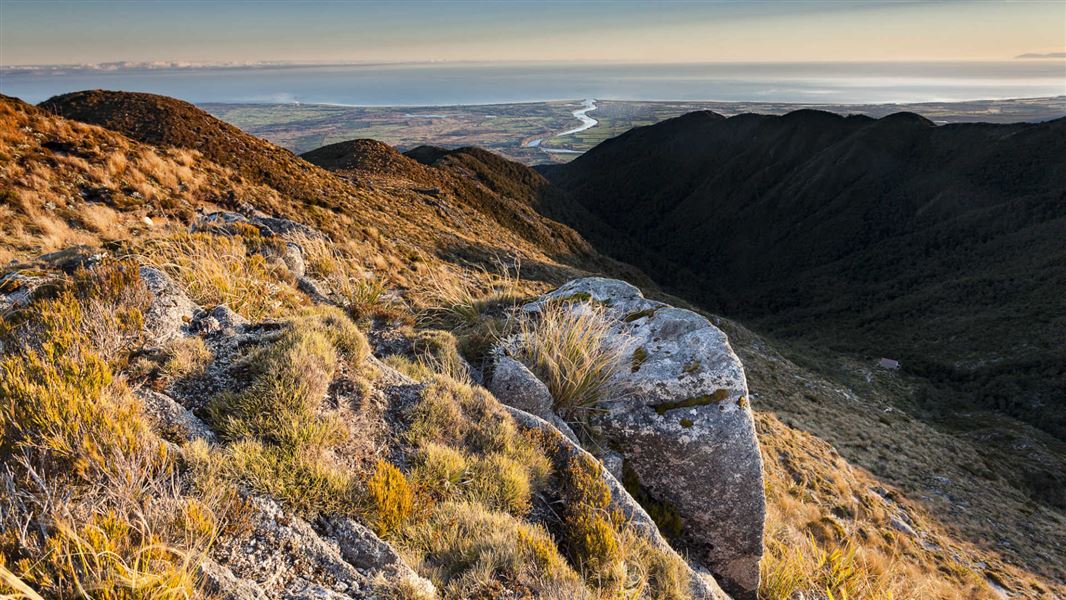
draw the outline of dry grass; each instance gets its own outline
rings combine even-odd
[[[611,324],[603,308],[594,304],[566,305],[558,303],[547,303],[538,315],[525,317],[518,322],[515,335],[508,340],[508,349],[516,359],[523,363],[547,385],[553,397],[555,411],[569,421],[579,424],[585,422],[600,400],[620,396],[625,393],[622,376],[623,367],[628,365],[629,349],[616,343],[608,343],[608,335]]]
[[[208,405],[208,415],[217,432],[230,444],[221,451],[204,458],[203,463],[218,462],[218,466],[200,470],[219,472],[283,501],[300,514],[316,514],[322,512],[354,512],[357,482],[354,471],[333,457],[333,451],[346,442],[351,432],[338,414],[324,410],[322,405],[327,388],[343,362],[351,369],[358,370],[370,350],[363,335],[345,315],[336,309],[321,308],[293,322],[277,341],[254,351],[244,360],[253,373],[253,381],[239,392],[223,392]]]
[[[516,258],[511,265],[501,259],[497,259],[495,271],[476,269],[469,273],[458,274],[448,271],[440,271],[424,281],[424,289],[419,291],[419,301],[423,305],[419,319],[422,325],[446,329],[458,332],[477,327],[487,314],[513,307],[526,296],[520,274],[521,264]]]
[[[283,317],[306,303],[306,298],[295,289],[292,274],[280,259],[270,260],[259,248],[268,242],[261,239],[199,233],[182,233],[161,239],[144,241],[133,248],[145,261],[165,271],[176,279],[195,302],[207,306],[225,304],[249,320],[255,321],[268,317]]]
[[[136,271],[121,264],[106,264],[62,282],[54,298],[38,298],[25,309],[5,319],[2,333],[5,338],[0,368],[0,454],[5,468],[0,474],[0,561],[5,570],[0,589],[22,597],[45,597],[144,598],[187,597],[195,596],[198,578],[197,564],[211,546],[221,522],[215,510],[223,507],[223,496],[211,493],[189,497],[163,442],[152,432],[137,401],[113,369],[125,359],[115,340],[124,338],[140,327],[141,296]]]
[[[950,539],[936,532],[933,524],[912,507],[890,503],[872,491],[876,481],[842,461],[827,444],[799,431],[790,429],[769,415],[757,415],[766,460],[767,519],[759,596],[772,599],[791,599],[797,592],[809,595],[900,600],[937,599],[952,600],[997,598],[980,574],[967,565],[963,548],[953,548]],[[905,515],[933,546],[927,547],[921,541],[895,528],[890,520]]]
[[[494,512],[477,503],[449,502],[438,505],[428,519],[412,527],[406,532],[405,547],[408,559],[437,586],[444,598],[459,599],[482,597],[498,597],[508,589],[520,597],[534,597],[567,600],[593,597],[578,576],[559,553],[552,538],[542,527],[525,523],[506,513]]]

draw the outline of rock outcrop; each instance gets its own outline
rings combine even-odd
[[[212,577],[210,582],[224,598],[270,597],[374,600],[390,597],[391,590],[402,584],[406,590],[418,590],[424,598],[434,597],[435,589],[431,583],[418,575],[384,542],[369,530],[350,519],[337,519],[324,524],[328,535],[320,535],[310,523],[285,511],[273,500],[257,498],[251,502],[248,529],[244,534],[225,541],[213,554],[222,559],[216,572],[224,575]]]
[[[611,508],[620,511],[625,517],[630,526],[636,529],[657,548],[673,554],[675,551],[661,533],[653,520],[644,509],[628,492],[625,487],[605,468],[600,474],[611,493]],[[694,568],[690,564],[689,571],[691,597],[700,600],[729,600],[729,596],[725,593],[710,574]],[[529,429],[537,429],[552,433],[558,433],[558,429],[552,424],[534,415],[516,408],[504,405],[508,412],[519,426]],[[560,434],[559,441],[567,455],[590,455],[579,444]]]
[[[602,400],[592,422],[602,430],[603,445],[623,455],[626,487],[671,519],[676,527],[677,542],[696,560],[710,568],[724,588],[738,598],[754,598],[758,586],[765,507],[761,458],[748,399],[748,390],[742,365],[722,332],[698,314],[644,298],[638,289],[622,281],[600,278],[576,279],[522,308],[536,314],[547,302],[564,301],[570,310],[586,310],[590,301],[604,306],[613,322],[609,343],[632,349],[632,361],[628,356],[615,377],[622,378],[626,394]]]

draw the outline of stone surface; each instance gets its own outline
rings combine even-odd
[[[547,421],[576,443],[577,438],[571,428],[552,411],[552,397],[548,389],[526,366],[510,357],[502,356],[497,359],[494,366],[492,379],[488,388],[502,403],[517,408]]]
[[[346,517],[336,517],[323,521],[324,532],[337,543],[344,559],[368,576],[384,578],[389,581],[402,581],[408,583],[408,589],[416,589],[426,596],[435,595],[435,588],[431,582],[417,574],[390,545],[382,540],[371,530],[353,519]]]
[[[366,600],[387,598],[389,585],[397,582],[401,572],[417,578],[395,553],[388,555],[380,551],[381,541],[368,530],[359,531],[349,523],[342,526],[334,525],[332,531],[345,534],[338,539],[319,534],[307,521],[284,511],[274,500],[255,498],[250,501],[248,529],[243,533],[222,543],[214,550],[212,559],[232,573],[237,584],[245,589],[260,589],[270,598],[318,598],[342,600]],[[372,543],[375,548],[368,550],[351,547],[357,543]],[[434,592],[428,581],[419,578],[430,594]],[[232,590],[236,582],[230,580],[225,582]]]
[[[656,548],[672,553],[677,553],[662,535],[652,519],[644,509],[626,490],[616,477],[605,469],[601,471],[601,476],[611,493],[611,508],[619,510],[625,517],[627,522],[649,540]],[[594,459],[591,455],[578,444],[564,436],[550,423],[534,415],[507,405],[503,406],[519,426],[529,429],[538,429],[558,434],[558,439],[567,455],[584,455]],[[729,596],[720,588],[713,578],[690,565],[690,592],[693,599],[700,600],[729,600]]]
[[[627,392],[599,403],[604,412],[593,419],[602,430],[606,445],[621,453],[628,468],[651,497],[676,509],[683,519],[680,541],[694,559],[710,568],[724,588],[738,598],[754,598],[758,586],[765,508],[761,457],[748,400],[748,391],[742,364],[729,346],[726,336],[701,315],[644,298],[638,289],[624,282],[599,277],[574,280],[523,308],[529,312],[538,312],[545,302],[564,300],[571,310],[588,310],[588,300],[603,305],[612,321],[611,342],[647,354],[636,368],[627,355],[618,371]]]
[[[202,421],[168,395],[145,388],[139,388],[135,393],[142,401],[146,414],[163,437],[169,441],[176,442],[189,441],[199,439],[213,443],[216,437],[213,431]]]
[[[200,309],[165,273],[153,267],[141,266],[139,274],[153,297],[145,318],[145,328],[155,345],[162,345],[171,340],[188,334],[189,330],[188,324]]]

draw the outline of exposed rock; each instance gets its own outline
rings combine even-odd
[[[167,441],[180,442],[201,439],[208,442],[214,442],[216,436],[210,428],[190,411],[186,409],[169,396],[146,388],[136,390],[136,395],[142,400],[146,414]]]
[[[379,577],[396,582],[402,581],[408,583],[408,589],[417,589],[427,596],[435,595],[435,589],[432,583],[415,572],[390,545],[382,540],[368,528],[348,517],[336,517],[324,521],[323,526],[326,534],[337,543],[345,560],[370,577]]]
[[[242,228],[255,227],[263,237],[279,236],[285,239],[298,235],[314,238],[324,238],[323,234],[310,226],[286,219],[263,216],[253,214],[249,217],[237,212],[220,211],[200,215],[190,227],[191,231],[205,231],[226,234],[238,233]]]
[[[199,315],[192,324],[191,329],[196,332],[209,335],[221,333],[228,335],[233,335],[240,332],[248,324],[247,320],[225,305],[219,305],[209,311]]]
[[[220,565],[230,570],[241,585],[250,583],[262,589],[269,598],[379,599],[387,596],[387,585],[397,581],[396,577],[412,576],[414,572],[393,553],[387,557],[378,545],[383,543],[368,531],[360,532],[348,522],[340,530],[335,523],[333,531],[342,531],[341,544],[373,544],[373,548],[366,549],[353,547],[343,550],[337,540],[322,536],[306,521],[285,511],[274,501],[256,497],[250,503],[249,527],[246,532],[221,544],[214,552],[214,557]],[[377,557],[365,563],[360,562],[368,557]],[[421,580],[422,585],[428,585],[429,581]],[[240,599],[248,596],[232,596]]]
[[[29,304],[33,297],[33,293],[37,288],[51,280],[51,278],[32,274],[23,273],[16,270],[5,274],[0,280],[0,313]]]
[[[188,325],[199,308],[165,273],[153,267],[141,266],[139,274],[153,297],[145,318],[145,328],[156,345],[161,345],[173,339],[188,334]]]
[[[261,587],[253,582],[238,579],[229,569],[210,559],[205,559],[199,563],[199,569],[202,579],[203,591],[215,598],[222,600],[266,600],[268,597]]]
[[[677,510],[683,521],[680,540],[693,558],[710,568],[724,588],[739,598],[754,598],[758,586],[765,507],[761,458],[748,401],[748,390],[742,366],[724,335],[705,318],[693,312],[645,299],[638,289],[624,282],[601,278],[576,279],[523,308],[534,313],[550,300],[567,300],[571,310],[586,310],[585,299],[604,305],[614,322],[610,343],[643,350],[640,365],[632,369],[628,357],[619,375],[627,391],[623,396],[602,401],[599,407],[605,411],[592,419],[602,429],[605,445],[620,451],[636,482],[650,497]]]
[[[298,278],[304,277],[306,273],[306,266],[302,249],[298,244],[291,242],[286,242],[286,249],[282,258],[285,263],[294,276]]]
[[[297,288],[309,296],[314,302],[328,304],[329,300],[326,293],[316,281],[308,277],[300,277],[297,281]]]
[[[487,388],[503,403],[534,415],[552,424],[562,433],[575,442],[579,439],[569,426],[558,416],[552,410],[553,403],[551,394],[545,384],[541,381],[521,363],[507,356],[501,356],[495,363],[492,380]]]
[[[637,503],[618,480],[606,470],[601,471],[601,476],[611,493],[612,508],[621,511],[630,526],[636,529],[658,549],[674,554],[674,550],[662,535],[654,522],[641,505]],[[562,435],[553,425],[536,416],[516,408],[504,405],[505,409],[520,426],[529,429],[537,429],[557,434],[559,443],[569,455],[591,455],[576,443]],[[696,600],[728,600],[729,596],[720,588],[713,578],[690,566],[690,593]]]

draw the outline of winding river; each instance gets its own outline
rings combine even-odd
[[[572,112],[573,116],[581,122],[581,125],[550,137],[561,137],[574,134],[591,128],[597,125],[598,121],[588,116],[588,113],[596,109],[595,99],[586,99],[582,104],[582,108]],[[575,154],[580,154],[584,151],[556,148],[551,148],[540,145],[546,138],[538,138],[527,143],[525,147],[536,147],[546,153]]]

